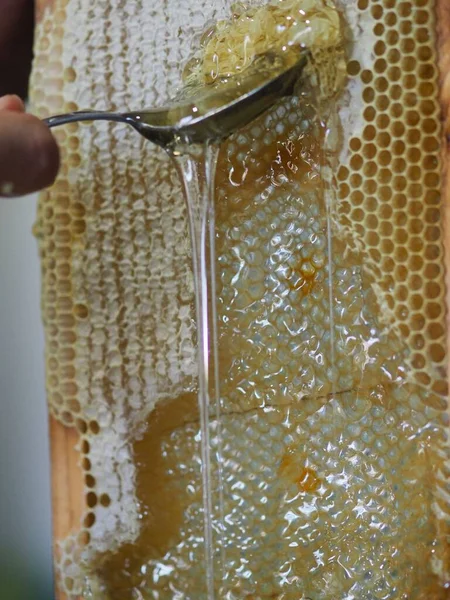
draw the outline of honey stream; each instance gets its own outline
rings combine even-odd
[[[191,243],[195,294],[197,329],[198,375],[198,400],[200,417],[203,507],[206,583],[208,600],[214,600],[214,555],[211,471],[211,452],[209,428],[210,407],[215,404],[216,414],[220,422],[220,399],[219,378],[217,358],[218,354],[217,337],[215,275],[215,177],[219,148],[217,144],[206,144],[199,148],[172,155],[184,188],[187,205]]]

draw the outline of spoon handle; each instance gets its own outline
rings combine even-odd
[[[74,122],[102,120],[120,122],[126,122],[126,117],[119,113],[115,113],[99,111],[79,111],[70,113],[53,116],[42,120],[48,125],[49,128]]]

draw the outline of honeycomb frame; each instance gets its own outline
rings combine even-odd
[[[429,229],[425,236],[440,237],[439,217],[440,213],[440,178],[435,177],[441,166],[421,164],[432,173],[430,177],[403,166],[402,157],[411,150],[411,159],[415,168],[419,163],[413,157],[413,149],[439,151],[434,145],[439,138],[440,114],[437,102],[433,102],[433,109],[423,119],[429,122],[428,135],[417,141],[406,139],[407,131],[386,142],[380,139],[380,146],[375,148],[369,130],[363,144],[357,149],[357,142],[350,143],[349,165],[355,172],[346,174],[343,166],[337,174],[340,185],[341,202],[335,219],[341,225],[343,237],[355,244],[355,251],[361,243],[370,250],[372,275],[379,281],[380,293],[386,300],[386,319],[401,336],[406,337],[416,351],[411,360],[411,368],[417,373],[419,384],[431,388],[431,408],[445,411],[447,357],[443,348],[448,334],[443,326],[442,308],[444,303],[443,269],[434,270],[435,260],[443,260],[442,250],[430,244],[429,260],[419,267],[429,283],[425,310],[430,310],[431,323],[435,326],[428,340],[420,333],[420,299],[415,299],[409,312],[405,299],[405,281],[409,282],[412,290],[417,287],[416,274],[406,274],[398,269],[395,280],[390,274],[398,265],[389,261],[391,232],[389,225],[391,218],[401,215],[405,196],[404,189],[413,190],[414,186],[420,185],[427,189],[427,208],[418,207],[415,218],[424,217]],[[90,470],[91,458],[98,468],[103,467],[104,454],[100,453],[91,457],[89,439],[93,436],[102,436],[102,429],[110,426],[106,409],[100,416],[94,411],[80,417],[83,398],[87,388],[81,389],[78,384],[73,384],[76,369],[84,369],[81,362],[74,368],[72,350],[75,339],[71,333],[74,323],[78,323],[81,336],[88,314],[84,301],[73,302],[69,297],[72,289],[70,263],[73,257],[70,248],[82,248],[85,243],[86,221],[86,209],[81,202],[73,202],[68,193],[75,185],[82,196],[82,183],[76,183],[76,169],[80,166],[83,149],[77,136],[81,129],[75,125],[56,135],[66,151],[61,178],[56,184],[54,191],[42,197],[40,208],[41,219],[36,228],[38,236],[44,236],[50,245],[42,250],[44,282],[51,288],[57,279],[61,294],[51,302],[51,294],[47,295],[44,316],[46,323],[48,356],[47,361],[48,387],[51,392],[50,403],[53,413],[65,426],[75,427],[80,435],[79,449],[84,473],[84,494],[87,507],[83,516],[84,528],[74,538],[81,549],[90,544],[90,530],[95,526],[96,514],[109,506],[115,495],[92,491],[100,483]],[[414,51],[404,46],[404,54],[393,62],[404,64],[403,86],[396,81],[394,85],[403,88],[390,98],[383,91],[385,71],[381,70],[372,81],[364,81],[363,96],[367,102],[366,109],[370,107],[372,85],[379,86],[381,92],[377,109],[397,111],[402,99],[409,112],[414,113],[414,106],[409,106],[410,86],[408,60]],[[388,148],[392,150],[398,167],[393,184],[396,206],[389,208],[389,192],[385,189],[386,202],[375,209],[369,202],[375,193],[373,182],[382,188],[388,188],[391,182],[383,178],[386,174],[366,172],[363,182],[353,175],[359,172],[372,169],[373,157],[378,155],[384,169],[388,166],[383,153]],[[56,62],[47,66],[38,56],[35,67],[36,79],[40,68],[47,68],[56,81],[54,91],[43,92],[35,83],[34,103],[41,107],[42,115],[52,107],[54,113],[78,108],[70,99],[63,105],[55,94],[60,84],[57,80],[60,70]],[[387,32],[395,33],[398,23],[393,21],[394,1],[374,2],[360,0],[358,4],[361,10],[373,10],[377,37]],[[102,233],[108,241],[108,228],[126,238],[128,223],[119,233],[108,207],[97,203],[93,208],[100,211],[105,224]],[[361,207],[370,214],[376,216],[383,225],[384,234],[378,242],[372,234],[378,227],[361,228]],[[432,84],[435,95],[438,77],[436,53],[433,57],[436,67],[420,80],[424,96],[430,99],[428,86]],[[69,594],[76,578],[70,577],[72,567],[65,555],[60,562],[64,574],[64,587]],[[65,93],[69,98],[71,85],[76,85],[77,72],[70,66],[64,70]],[[187,331],[185,340],[186,366],[194,352],[190,337],[190,320],[185,317],[184,326]],[[424,225],[415,221],[410,228],[411,245],[420,243]],[[111,378],[114,382],[121,358],[113,352],[108,358]],[[131,167],[113,181],[125,190],[127,177],[139,177]],[[184,298],[189,298],[191,284],[186,270],[178,293]],[[52,52],[57,56],[62,50],[58,36],[63,35],[63,30],[53,32]],[[400,256],[395,259],[400,265],[417,273],[417,264],[408,265],[409,257],[405,259]],[[350,65],[350,77],[363,79],[364,69],[360,73],[354,60]],[[384,57],[390,52],[388,43],[383,50],[380,44],[378,59],[382,70]],[[58,3],[59,21],[64,22],[64,11],[70,2]],[[59,259],[54,263],[46,254],[52,253],[52,248],[59,249]],[[132,396],[139,395],[133,388],[139,384],[130,377],[129,384]],[[423,12],[425,0],[416,0],[417,14]],[[187,366],[182,376],[189,381],[194,374]],[[393,286],[396,290],[397,301],[391,302],[389,292]],[[131,459],[125,449],[121,459],[125,466]],[[37,46],[43,53],[46,42],[43,36]],[[179,235],[173,242],[173,247],[184,243]],[[127,359],[133,361],[133,348],[128,348]],[[87,350],[94,358],[96,354],[95,344]],[[146,229],[138,220],[138,235]],[[138,411],[143,407],[137,396],[135,402]],[[50,27],[44,13],[43,29]],[[361,153],[366,157],[367,163],[357,160]],[[117,431],[117,441],[123,440],[123,432]],[[428,99],[424,99],[424,111],[428,113]],[[74,541],[69,540],[64,551],[69,550]],[[158,386],[154,381],[147,381],[148,386]],[[181,374],[174,374],[174,386]],[[433,283],[438,283],[438,294],[433,287]],[[389,63],[384,69],[397,68]],[[398,223],[398,230],[402,230],[405,224]],[[121,143],[119,134],[114,143]],[[446,99],[446,84],[442,92]],[[376,264],[381,264],[382,276]],[[382,263],[380,248],[385,256]],[[374,10],[382,5],[384,11]],[[113,311],[121,310],[112,304]],[[408,15],[400,21],[408,22]],[[129,336],[136,335],[130,328]],[[137,149],[134,155],[136,160],[139,153]],[[60,409],[64,405],[68,410]],[[139,252],[139,236],[137,246]]]

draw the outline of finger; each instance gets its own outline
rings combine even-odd
[[[6,111],[25,112],[25,107],[23,101],[19,97],[15,95],[7,95],[0,98],[0,111]]]
[[[59,167],[59,150],[55,140],[47,126],[34,116],[17,112],[0,111],[0,195],[9,196],[29,194],[44,188],[52,184],[57,174]]]

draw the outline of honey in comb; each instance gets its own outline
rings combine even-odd
[[[434,2],[362,1],[340,5],[353,36],[346,93],[336,115],[328,114],[331,133],[342,132],[314,146],[322,130],[314,104],[289,100],[224,146],[219,167],[218,249],[223,400],[221,426],[226,525],[217,543],[226,550],[224,560],[217,559],[219,597],[242,598],[445,598],[449,570],[446,537],[449,510],[446,487],[448,471],[443,260],[440,221],[440,136]],[[68,597],[125,598],[138,594],[145,598],[201,597],[204,592],[199,452],[195,411],[195,342],[186,219],[179,186],[166,157],[125,132],[104,125],[86,128],[73,125],[57,133],[65,154],[62,173],[54,188],[41,197],[37,226],[43,269],[43,306],[46,331],[48,397],[53,415],[80,432],[79,453],[85,477],[85,514],[70,538],[56,541],[59,587]],[[167,49],[155,21],[177,30],[184,8],[200,29],[212,7],[145,6],[56,1],[38,26],[33,96],[41,115],[97,105],[106,92],[111,103],[154,105],[176,78],[177,62],[189,55],[190,29],[178,49]],[[175,532],[148,540],[149,508],[176,523]],[[162,67],[174,77],[156,85],[153,73],[132,70],[137,58]],[[332,277],[328,277],[327,207],[332,224]],[[142,31],[129,31],[128,11],[142,19]],[[152,437],[157,417],[165,423],[156,448]],[[331,361],[330,314],[334,322],[335,366]],[[228,17],[228,7],[217,7],[215,18]],[[304,486],[304,473],[314,474],[314,485]],[[102,26],[86,20],[92,9]],[[147,21],[156,38],[144,36]],[[285,339],[289,331],[296,333],[292,346]],[[212,423],[214,449],[220,442]]]

